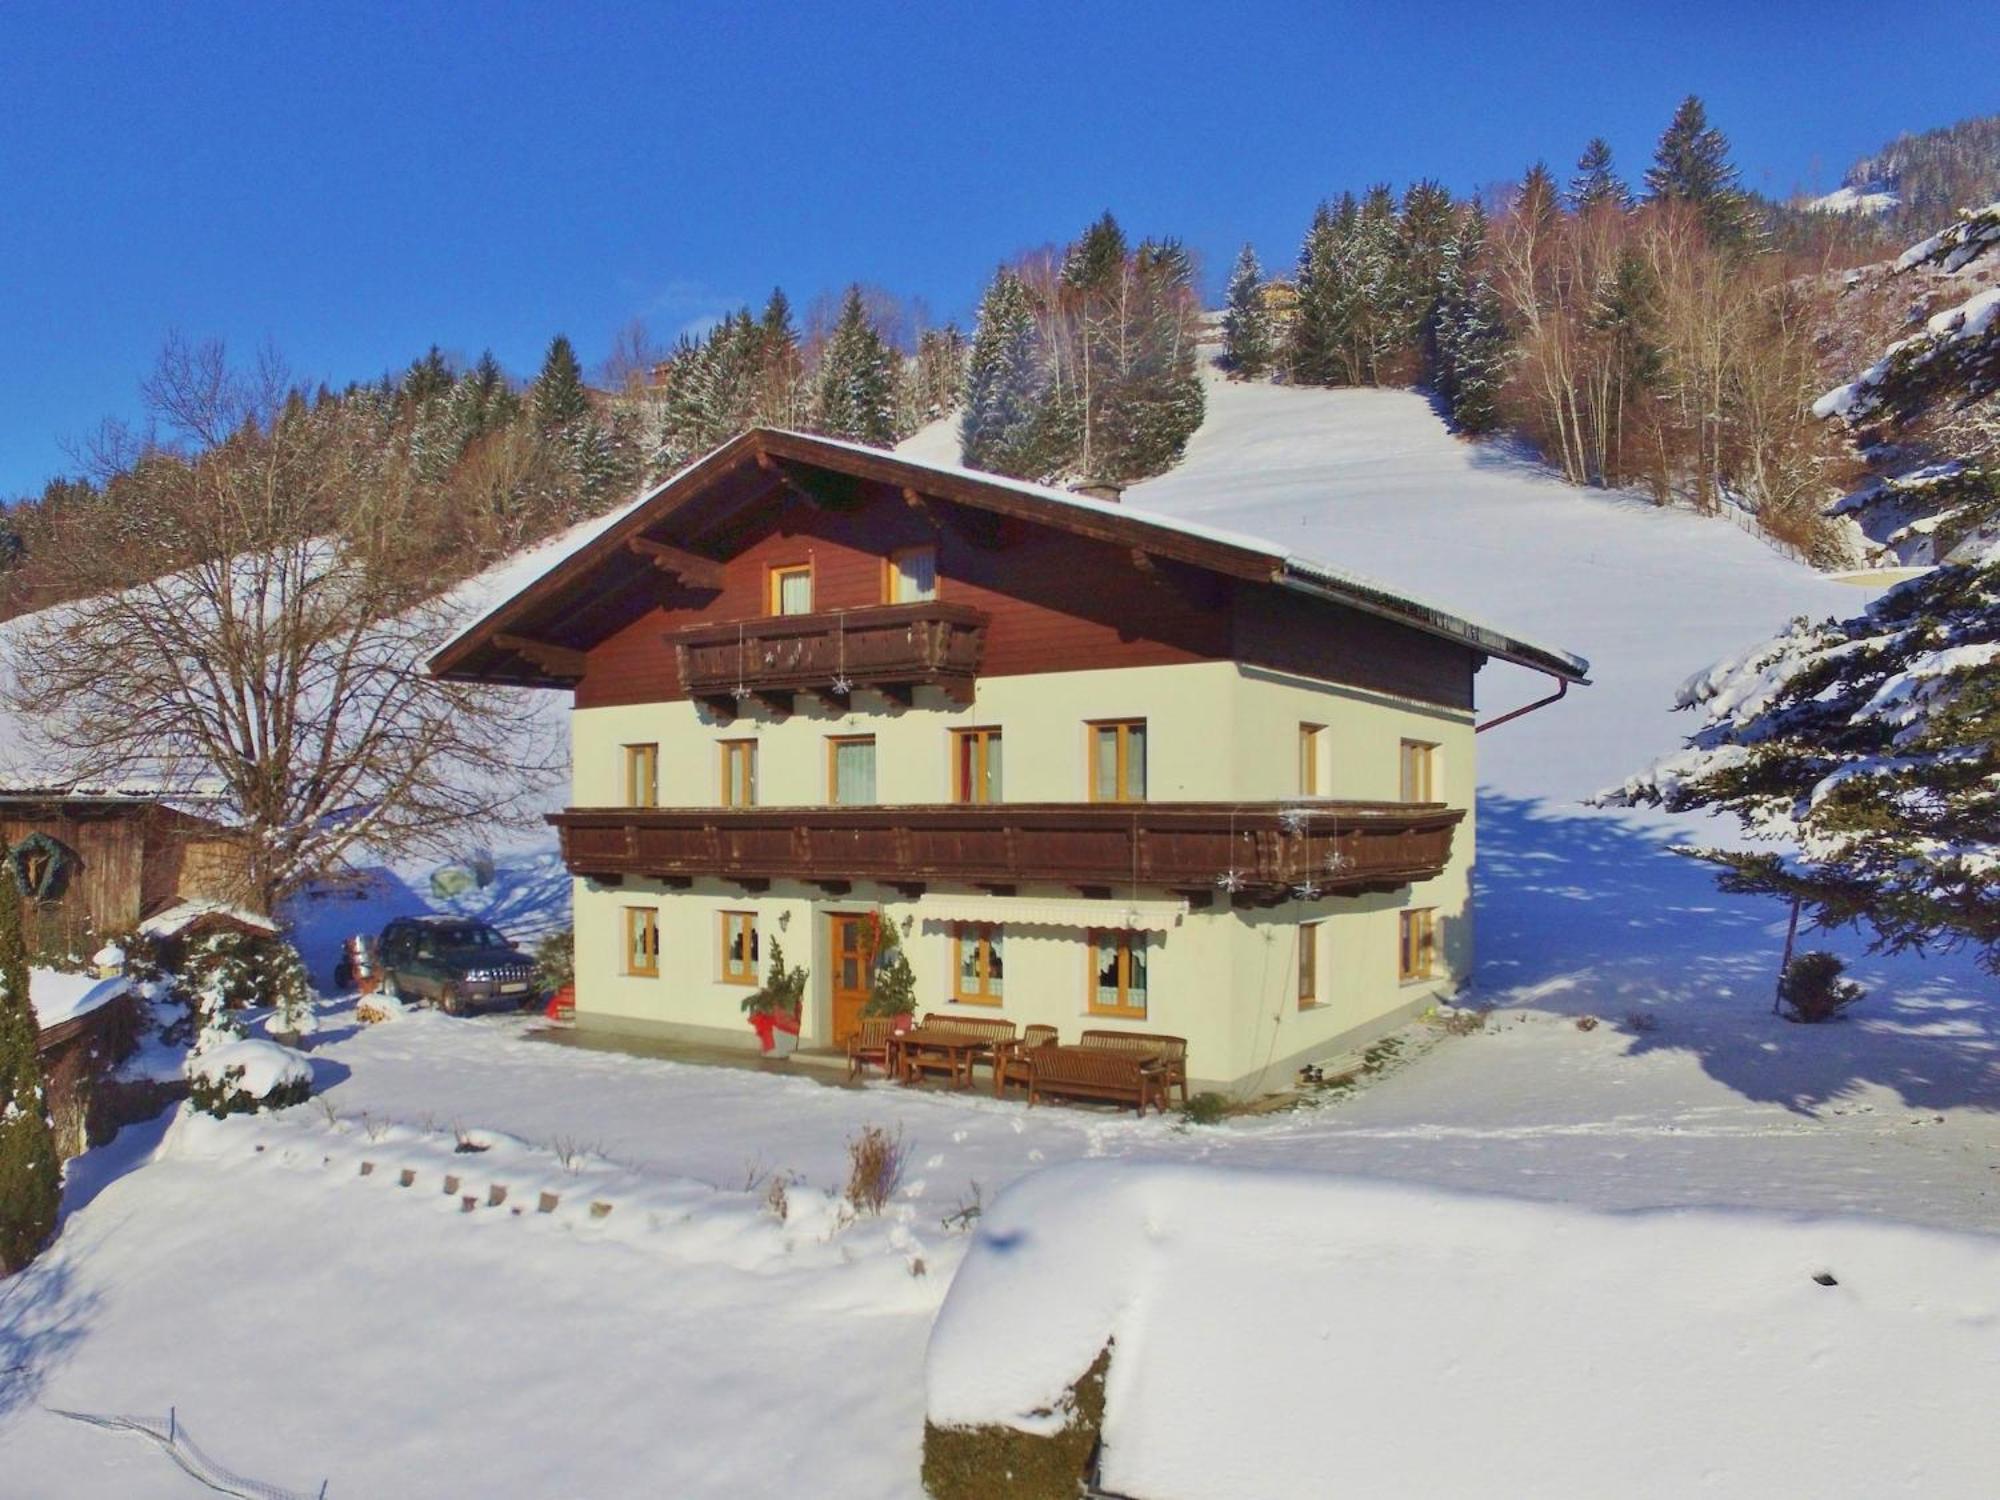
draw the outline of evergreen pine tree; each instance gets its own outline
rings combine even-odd
[[[867,315],[858,284],[849,289],[836,325],[822,354],[816,384],[814,427],[822,433],[880,447],[890,446],[895,440],[898,361]]]
[[[1094,394],[1096,439],[1083,467],[1087,478],[1122,483],[1159,473],[1176,462],[1203,415],[1204,399],[1197,368],[1199,316],[1191,259],[1179,241],[1166,239],[1143,242],[1124,271],[1120,283],[1128,287],[1115,318],[1120,333]]]
[[[802,371],[798,339],[792,317],[789,301],[781,287],[773,289],[759,321],[759,347],[761,366],[758,382],[757,414],[759,423],[785,428],[797,426],[801,419],[801,385]]]
[[[1578,160],[1576,173],[1570,180],[1568,196],[1572,210],[1581,217],[1602,206],[1612,206],[1622,211],[1631,207],[1631,196],[1627,186],[1614,170],[1611,148],[1602,137],[1593,137]]]
[[[1752,233],[1748,201],[1738,183],[1738,174],[1729,160],[1729,144],[1721,132],[1708,124],[1705,107],[1697,95],[1685,97],[1656,147],[1654,163],[1644,176],[1649,197],[1655,201],[1684,203],[1696,209],[1712,242],[1723,246],[1743,244]]]
[[[981,301],[966,376],[960,440],[963,463],[970,467],[1021,478],[1041,478],[1048,472],[1051,455],[1041,449],[1042,406],[1047,384],[1043,357],[1027,289],[1018,276],[1004,267],[997,272]]]
[[[1435,383],[1437,367],[1437,327],[1439,306],[1447,291],[1460,216],[1448,190],[1429,178],[1413,185],[1406,191],[1397,224],[1397,246],[1404,300],[1400,321],[1417,354],[1417,375]]]
[[[419,404],[443,396],[450,390],[454,382],[453,374],[437,345],[433,343],[425,356],[414,362],[402,380],[402,394],[410,403]]]
[[[1452,418],[1459,431],[1475,435],[1493,431],[1499,424],[1498,397],[1507,377],[1511,344],[1500,295],[1482,271],[1472,277],[1459,316],[1451,330]]]
[[[1300,384],[1330,385],[1344,383],[1352,294],[1346,255],[1359,210],[1351,194],[1344,195],[1337,208],[1324,202],[1319,205],[1300,252],[1297,280],[1298,306],[1286,352],[1291,379]]]
[[[0,872],[0,1275],[13,1273],[28,1264],[54,1234],[59,1206],[60,1182],[54,1138],[37,1049],[38,1028],[31,1002],[29,968],[23,932],[20,891],[10,872]]]
[[[566,335],[558,334],[551,342],[541,369],[531,389],[530,398],[537,423],[546,431],[553,431],[588,416],[590,408],[580,365]]]
[[[1239,255],[1228,284],[1223,325],[1225,362],[1230,370],[1242,377],[1256,377],[1266,372],[1272,361],[1270,318],[1262,302],[1263,275],[1252,245],[1246,243]]]

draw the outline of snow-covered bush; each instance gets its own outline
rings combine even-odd
[[[283,938],[223,929],[200,936],[189,944],[182,968],[184,981],[205,1014],[269,1006],[283,1018],[294,1020],[310,1011],[312,995],[308,973],[297,951]],[[304,1029],[281,1025],[278,1029]]]
[[[1779,999],[1785,1019],[1807,1024],[1817,1024],[1833,1020],[1864,998],[1865,990],[1858,983],[1843,978],[1844,961],[1830,951],[1813,950],[1795,956],[1781,977]]]
[[[233,1113],[247,1113],[299,1104],[311,1096],[312,1067],[302,1054],[269,1041],[239,1037],[232,1040],[218,1040],[190,1055],[185,1066],[191,1107],[220,1118]]]

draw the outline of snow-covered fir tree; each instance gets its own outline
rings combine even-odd
[[[1002,266],[982,296],[967,369],[960,433],[961,457],[967,466],[1023,479],[1045,476],[1050,455],[1041,450],[1042,413],[1048,380],[1028,289],[1014,272]]]
[[[531,388],[530,402],[537,421],[546,430],[556,430],[587,416],[590,409],[581,367],[568,336],[558,334],[552,340],[539,373]]]
[[[11,873],[0,870],[0,1276],[25,1267],[48,1241],[56,1227],[60,1185],[53,1132],[37,1048],[38,1027],[31,1001],[29,968],[22,926],[21,893]]]
[[[1232,372],[1243,377],[1258,377],[1268,371],[1273,358],[1271,321],[1262,299],[1264,277],[1253,247],[1246,242],[1238,257],[1227,286],[1223,321],[1224,361]]]
[[[839,317],[821,355],[816,380],[813,426],[821,433],[878,446],[890,446],[896,439],[898,359],[869,318],[858,285],[848,291]]]
[[[1793,844],[1796,853],[1689,850],[1722,867],[1725,888],[1793,897],[1824,926],[1862,925],[1886,948],[1972,945],[1988,968],[2000,974],[2000,544],[1960,564],[1941,566],[1886,593],[1864,613],[1840,622],[1795,620],[1779,637],[1691,679],[1679,701],[1705,718],[1688,746],[1606,796],[1609,802],[1732,811],[1755,837]],[[1991,398],[2000,350],[2000,290],[1976,295],[1891,351],[1855,381],[1826,394],[1817,408],[1866,432],[1870,422],[1911,423],[1944,407]],[[1963,266],[2000,246],[2000,204],[1911,249],[1899,264]]]
[[[1299,384],[1328,385],[1344,383],[1347,368],[1345,360],[1354,297],[1348,257],[1359,207],[1349,193],[1336,206],[1325,202],[1319,204],[1300,250],[1296,276],[1298,304],[1285,353],[1289,377]]]
[[[1569,183],[1568,196],[1571,209],[1578,215],[1586,215],[1600,207],[1612,207],[1622,211],[1631,207],[1631,195],[1628,187],[1615,171],[1610,145],[1601,137],[1593,137],[1577,161],[1577,168]]]

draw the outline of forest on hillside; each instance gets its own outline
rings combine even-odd
[[[1133,241],[1109,212],[1067,242],[1016,254],[996,266],[970,331],[931,321],[920,304],[859,282],[796,315],[783,289],[664,349],[634,322],[591,377],[560,333],[531,380],[513,378],[489,353],[467,363],[431,348],[402,371],[336,390],[259,370],[267,396],[246,423],[341,431],[333,450],[368,460],[326,480],[325,508],[403,518],[408,563],[443,585],[657,481],[752,424],[799,428],[883,446],[955,413],[965,464],[1052,483],[1123,485],[1170,468],[1203,417],[1200,349],[1215,346],[1231,375],[1321,386],[1422,385],[1461,434],[1516,434],[1579,486],[1641,486],[1660,503],[1732,509],[1821,564],[1858,561],[1855,530],[1825,512],[1838,495],[1923,469],[1924,446],[1906,443],[1876,475],[1809,413],[1854,346],[1884,342],[1913,311],[1907,288],[1858,296],[1855,267],[1889,259],[1919,203],[1981,181],[1994,145],[1990,119],[1904,139],[1855,171],[1894,171],[1910,195],[1892,216],[1809,212],[1744,190],[1724,135],[1690,96],[1668,122],[1636,183],[1596,138],[1563,175],[1537,160],[1514,183],[1461,197],[1434,180],[1341,193],[1316,206],[1292,264],[1266,268],[1247,245],[1230,272],[1218,320],[1203,312],[1197,258],[1169,234]],[[79,454],[76,471],[9,506],[0,535],[0,613],[15,615],[117,580],[75,565],[77,552],[126,525],[164,473],[193,473],[201,452],[250,435],[190,431],[157,412],[144,430],[106,425]],[[1991,503],[1993,454],[1977,446],[1952,488]],[[161,368],[199,358],[220,369],[224,355],[172,341]]]

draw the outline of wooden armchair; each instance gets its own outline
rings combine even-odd
[[[1024,1087],[1030,1083],[1031,1055],[1037,1048],[1057,1043],[1058,1029],[1052,1025],[1032,1024],[1026,1027],[1020,1039],[996,1050],[993,1068],[995,1098],[1001,1098],[1007,1085],[1017,1083]]]
[[[869,1017],[860,1018],[858,1029],[846,1040],[849,1081],[860,1075],[867,1066],[875,1066],[886,1074],[889,1066],[889,1055],[894,1034],[895,1018],[887,1016]]]
[[[1167,1092],[1178,1087],[1182,1107],[1187,1106],[1189,1093],[1186,1064],[1187,1042],[1185,1038],[1171,1035],[1106,1029],[1092,1029],[1081,1032],[1080,1043],[1083,1047],[1135,1053],[1156,1058],[1161,1062],[1162,1095],[1161,1104],[1164,1109]]]

